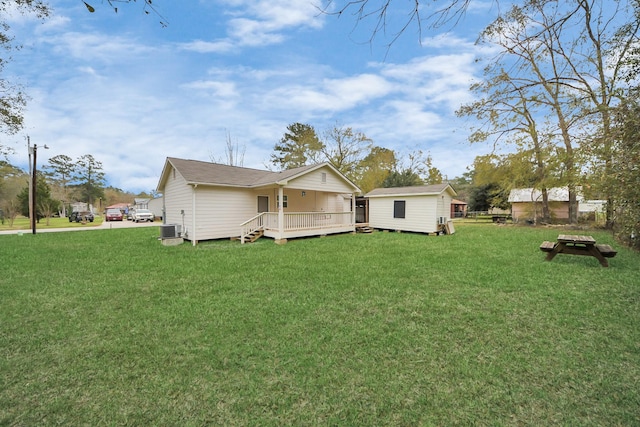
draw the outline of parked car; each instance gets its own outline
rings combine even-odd
[[[88,211],[84,212],[80,212],[76,211],[77,212],[72,212],[69,217],[69,222],[77,222],[86,221],[93,222],[94,220],[94,214]]]
[[[153,222],[154,220],[154,215],[150,210],[146,209],[136,209],[133,213],[133,214],[132,218],[134,222],[146,221]]]
[[[113,208],[111,209],[107,209],[106,213],[105,214],[105,220],[108,221],[123,221],[123,216],[122,212],[118,209]]]

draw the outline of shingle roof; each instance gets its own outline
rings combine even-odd
[[[184,178],[188,183],[197,184],[202,184],[221,185],[239,187],[255,187],[277,183],[299,175],[316,168],[323,166],[325,164],[315,165],[309,165],[297,168],[275,172],[227,165],[201,161],[175,158],[167,158],[167,160]]]
[[[365,197],[387,196],[398,195],[436,195],[442,193],[446,188],[451,186],[447,183],[441,183],[443,184],[438,184],[419,186],[400,187],[384,188],[376,188],[365,195]],[[452,189],[454,193],[456,192]]]

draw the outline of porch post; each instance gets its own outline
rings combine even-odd
[[[276,243],[280,244],[281,243],[286,243],[286,241],[283,237],[284,227],[284,212],[283,208],[284,200],[284,194],[283,187],[279,185],[278,192],[278,204],[277,202],[278,208],[278,239],[276,239]]]
[[[356,203],[355,194],[353,193],[351,193],[351,223],[355,228],[356,218]]]

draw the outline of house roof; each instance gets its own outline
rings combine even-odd
[[[376,188],[365,195],[365,197],[403,196],[433,195],[438,195],[448,190],[452,195],[456,195],[455,190],[447,183],[440,184],[417,186],[384,188]]]
[[[532,188],[523,188],[519,189],[511,189],[508,199],[508,202],[512,203],[525,202],[542,202],[542,193],[540,190]],[[547,189],[548,197],[548,201],[561,202],[569,202],[569,192],[567,187],[556,187]]]
[[[105,209],[124,209],[128,208],[129,204],[127,203],[118,203],[105,207]]]
[[[268,171],[194,160],[181,159],[168,157],[159,182],[158,189],[162,187],[170,166],[180,173],[188,184],[197,184],[252,188],[270,185],[286,185],[288,181],[320,168],[328,167],[352,186],[355,190],[359,190],[357,186],[346,178],[329,163],[324,163],[280,171]]]
[[[467,203],[463,201],[455,199],[452,199],[451,204],[462,205],[467,205]]]

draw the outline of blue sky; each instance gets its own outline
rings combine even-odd
[[[11,27],[24,48],[14,55],[6,73],[24,85],[31,99],[26,111],[24,132],[12,137],[2,136],[2,143],[16,149],[9,162],[27,169],[26,135],[41,148],[45,143],[50,149],[38,149],[39,168],[52,156],[63,154],[75,158],[89,153],[102,163],[109,185],[134,192],[155,190],[166,156],[201,160],[224,159],[227,136],[245,150],[243,166],[264,169],[275,146],[292,122],[311,123],[319,133],[337,124],[350,127],[367,135],[376,145],[392,149],[403,156],[418,149],[431,155],[435,166],[451,179],[462,174],[477,155],[489,153],[490,146],[468,144],[469,123],[454,116],[455,109],[472,99],[467,87],[481,75],[481,65],[474,62],[481,52],[473,45],[478,33],[494,13],[491,2],[474,2],[460,23],[436,31],[423,28],[422,39],[413,25],[387,50],[391,34],[369,41],[373,20],[356,25],[355,18],[346,14],[340,18],[320,14],[313,0],[182,0],[156,0],[154,4],[162,16],[144,13],[142,1],[120,6],[117,14],[102,0],[87,1],[97,9],[91,15],[80,0],[51,0],[54,15],[42,23],[19,15],[11,18]],[[392,9],[389,16],[391,25],[400,25],[408,10]]]

